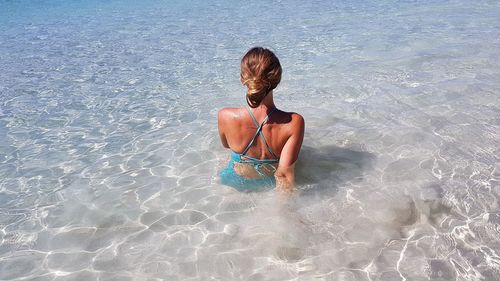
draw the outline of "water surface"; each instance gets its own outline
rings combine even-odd
[[[120,1],[0,1],[0,280],[443,280],[500,280],[499,146],[500,142],[500,4],[496,1],[322,1],[290,1],[238,3],[231,1],[147,1],[139,3]],[[218,108],[243,105],[245,89],[239,84],[239,60],[246,50],[256,44],[274,48],[284,67],[283,81],[275,93],[276,103],[285,110],[300,112],[306,119],[306,136],[297,172],[299,193],[286,202],[271,191],[245,194],[220,185],[217,176],[229,154],[219,144],[215,120]]]

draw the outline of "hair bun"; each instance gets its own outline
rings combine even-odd
[[[261,92],[266,91],[269,87],[268,88],[269,83],[264,83],[266,82],[261,79],[251,79],[247,81],[246,85],[248,89],[247,94],[251,95],[258,94]]]
[[[251,79],[247,81],[246,85],[248,89],[247,92],[247,101],[251,107],[257,107],[268,92],[269,90],[269,83],[265,83],[262,79]]]

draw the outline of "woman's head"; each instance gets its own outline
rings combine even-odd
[[[247,103],[253,108],[257,107],[269,92],[271,92],[280,83],[282,70],[279,60],[271,50],[260,47],[254,47],[247,52],[241,61],[241,81],[248,89],[246,97],[247,99]]]

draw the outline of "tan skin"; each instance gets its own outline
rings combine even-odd
[[[280,159],[274,174],[278,191],[292,192],[295,184],[295,163],[298,157],[303,140],[305,124],[302,116],[296,113],[276,110],[272,114],[267,122],[262,129],[263,134],[273,151]],[[224,147],[229,148],[234,151],[240,153],[245,149],[257,129],[251,117],[245,108],[223,108],[218,113],[218,126],[220,138]],[[258,107],[250,109],[259,123],[263,121],[267,114],[275,108],[272,90],[262,101]],[[257,137],[253,145],[246,154],[258,159],[270,159],[274,158],[269,152],[260,137]],[[249,178],[259,177],[253,167],[243,164],[235,165],[235,172],[242,176]],[[271,175],[274,169],[269,169]]]

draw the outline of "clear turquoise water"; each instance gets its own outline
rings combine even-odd
[[[499,148],[500,144],[500,3],[496,1],[385,1],[353,1],[288,1],[240,3],[229,1],[149,1],[138,3],[123,1],[0,1],[0,280],[217,280],[500,280]],[[220,107],[244,105],[244,90],[239,83],[239,58],[253,45],[272,47],[281,59],[285,74],[275,94],[278,106],[302,113],[306,119],[305,144],[298,167],[298,190],[296,196],[285,203],[272,192],[241,194],[218,183],[217,174],[229,154],[219,146],[215,118]]]

